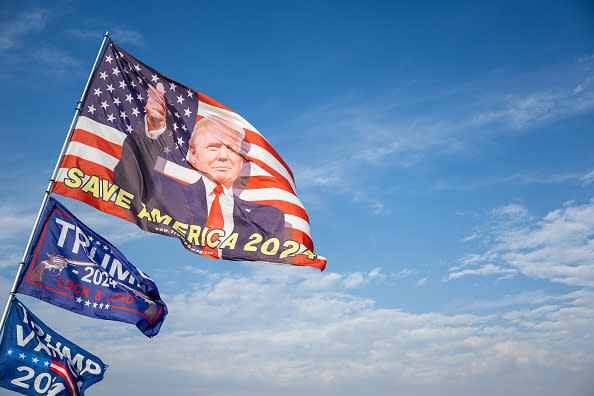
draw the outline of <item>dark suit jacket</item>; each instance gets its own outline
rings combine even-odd
[[[144,121],[124,140],[121,158],[114,171],[114,183],[134,195],[128,215],[138,226],[148,231],[172,235],[172,232],[163,232],[164,225],[136,216],[143,211],[143,203],[149,212],[156,208],[162,216],[169,215],[172,219],[170,226],[176,221],[190,225],[204,226],[208,215],[205,186],[202,178],[195,183],[186,185],[159,172],[154,169],[158,156],[188,167],[181,150],[175,149],[174,134],[170,132],[171,120],[168,116],[166,131],[156,139],[148,138],[144,131]],[[232,260],[256,260],[280,262],[275,256],[263,255],[260,251],[252,252],[243,249],[253,233],[260,234],[263,242],[270,238],[278,238],[281,244],[284,240],[284,213],[275,207],[245,201],[234,195],[234,206],[233,211],[234,227],[233,232],[239,235],[234,249],[222,249],[222,258]],[[192,246],[188,246],[184,243],[191,250]]]

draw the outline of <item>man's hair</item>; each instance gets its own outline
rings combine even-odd
[[[201,119],[195,124],[189,143],[190,148],[194,144],[197,139],[204,131],[214,129],[221,138],[222,141],[231,142],[237,142],[237,147],[230,147],[239,154],[243,156],[247,151],[242,149],[244,145],[241,143],[244,141],[245,133],[243,129],[230,120],[217,115],[210,115]]]

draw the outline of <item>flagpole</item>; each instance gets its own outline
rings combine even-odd
[[[39,224],[41,217],[51,193],[54,183],[71,136],[76,122],[82,110],[81,107],[91,81],[94,72],[101,55],[105,47],[105,43],[109,37],[109,32],[105,32],[103,39],[80,99],[77,103],[72,121],[53,172],[47,187],[32,230],[30,235],[22,258],[19,264],[18,270],[5,307],[0,323],[0,335],[3,334],[4,327],[12,301],[14,297],[23,269],[25,265],[25,261],[31,247],[32,241]]]

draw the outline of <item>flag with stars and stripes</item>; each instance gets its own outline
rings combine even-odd
[[[145,336],[152,337],[158,333],[168,311],[153,280],[141,270],[130,263],[122,253],[108,241],[85,225],[56,200],[51,196],[42,216],[42,222],[34,236],[32,248],[26,258],[23,272],[16,289],[18,293],[32,296],[49,303],[79,314],[99,319],[110,320],[134,324]]]
[[[26,395],[82,396],[87,388],[102,379],[107,366],[97,357],[68,340],[50,328],[34,315],[18,299],[14,298],[11,305],[5,326],[2,341],[0,345],[0,386]]]
[[[145,230],[178,238],[189,251],[213,258],[271,262],[325,268],[326,259],[315,254],[308,216],[298,196],[292,172],[280,156],[255,127],[235,112],[207,96],[165,76],[131,56],[110,40],[93,75],[54,185],[52,192],[80,200],[100,210],[135,223]],[[210,134],[215,135],[216,144],[200,148]],[[215,150],[219,151],[217,163],[205,164]],[[240,165],[235,166],[230,156],[241,157]],[[218,183],[224,188],[214,189]]]

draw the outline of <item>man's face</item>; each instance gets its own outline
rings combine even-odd
[[[207,176],[215,182],[229,188],[238,177],[243,163],[243,158],[235,151],[228,147],[239,148],[240,141],[234,139],[230,140],[229,135],[217,133],[216,129],[210,128],[207,124],[194,132],[199,134],[197,138],[193,140],[193,143],[189,148],[188,162],[195,168]],[[230,141],[223,141],[226,139]]]

